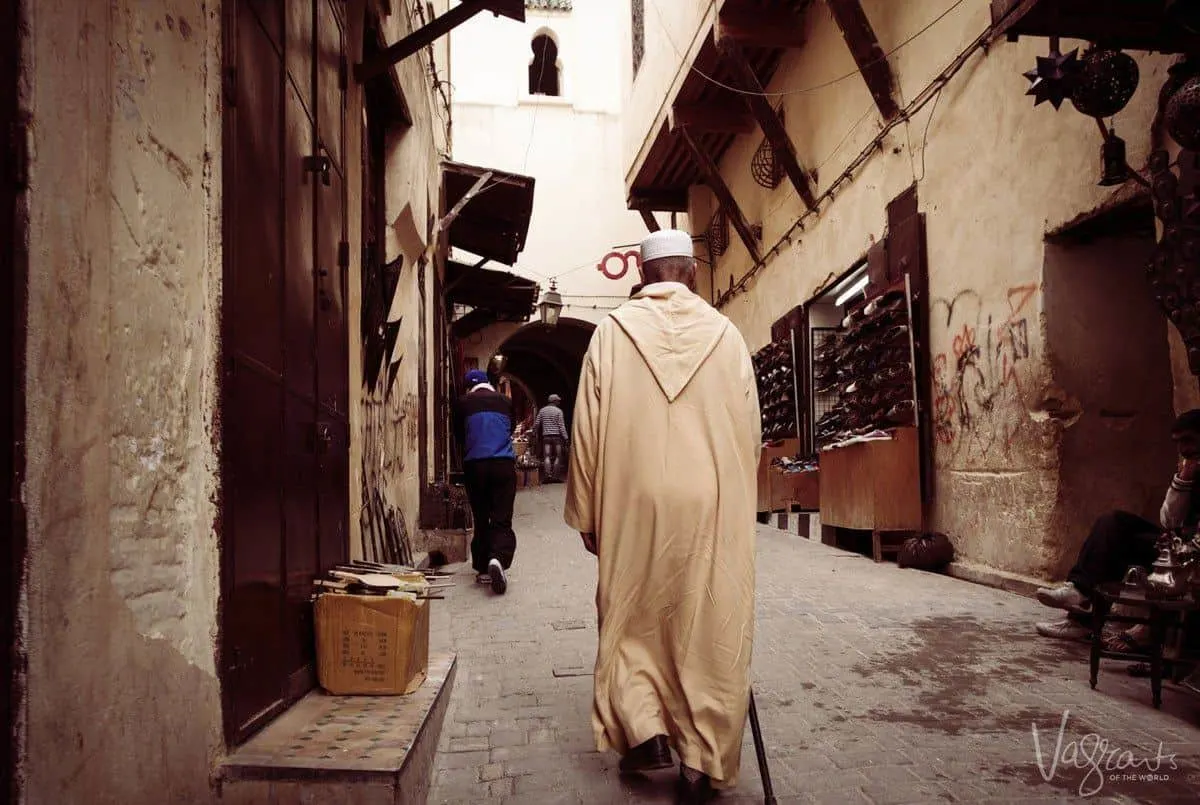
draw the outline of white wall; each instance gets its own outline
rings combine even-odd
[[[628,0],[575,0],[571,11],[528,10],[525,25],[483,14],[457,28],[451,36],[454,92],[453,157],[458,161],[530,175],[536,179],[533,214],[527,244],[514,270],[546,287],[554,276],[568,306],[563,315],[597,322],[626,296],[637,279],[635,263],[621,280],[609,280],[595,267],[614,247],[638,242],[648,233],[641,218],[625,208],[621,138],[622,97],[631,72],[630,17]],[[532,38],[546,30],[559,43],[561,97],[529,96],[527,87]]]

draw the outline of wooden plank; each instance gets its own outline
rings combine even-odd
[[[794,146],[782,120],[771,104],[756,74],[739,45],[730,39],[722,39],[719,44],[722,55],[738,74],[740,86],[747,91],[743,96],[744,101],[761,128],[765,137],[774,151],[775,159],[779,161],[796,191],[809,210],[815,209],[815,200],[807,175],[800,164]]]
[[[712,159],[696,142],[688,130],[684,127],[679,133],[681,137],[707,184],[713,192],[755,263],[762,262],[756,239],[740,208]]]
[[[482,11],[491,11],[496,15],[501,15],[520,22],[525,22],[524,0],[462,0],[462,2],[371,58],[355,66],[354,71],[355,79],[361,84],[381,75],[392,67],[448,33],[456,27]]]
[[[661,228],[656,219],[652,210],[640,209],[638,211],[648,229],[651,233],[659,231]]]
[[[670,130],[674,132],[685,126],[694,132],[713,132],[743,134],[752,133],[756,127],[756,122],[743,103],[717,100],[700,103],[678,103],[671,109],[668,117]]]
[[[836,22],[840,29],[881,114],[885,120],[892,120],[900,111],[892,92],[894,81],[889,64],[859,0],[827,0],[828,4]]]
[[[634,188],[630,193],[627,202],[628,209],[676,212],[688,212],[688,199],[686,190],[667,190]]]
[[[762,8],[727,4],[721,11],[715,29],[719,39],[729,39],[751,47],[778,49],[801,48],[805,43],[802,18],[784,8]]]

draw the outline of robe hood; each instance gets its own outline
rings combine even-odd
[[[669,402],[673,402],[684,390],[713,351],[731,324],[728,319],[681,283],[664,282],[646,285],[632,300],[609,315],[633,343]]]

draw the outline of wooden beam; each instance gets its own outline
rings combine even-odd
[[[627,202],[628,209],[639,210],[644,209],[656,211],[687,212],[688,208],[687,190],[663,190],[634,188],[630,192]]]
[[[503,16],[521,22],[525,21],[524,0],[463,0],[459,4],[387,48],[380,53],[354,66],[354,78],[361,84],[386,73],[390,68],[427,46],[482,11],[490,11],[497,16]]]
[[[734,6],[727,4],[721,11],[714,31],[717,41],[729,39],[747,46],[775,49],[800,48],[805,44],[802,18],[784,8],[761,8],[746,6]]]
[[[745,103],[758,123],[774,152],[774,156],[780,163],[796,191],[810,211],[815,207],[815,198],[809,183],[809,178],[800,164],[794,146],[783,122],[769,100],[762,85],[739,45],[731,40],[723,40],[720,45],[722,55],[735,70],[740,84],[747,92],[743,96]]]
[[[756,264],[761,262],[757,240],[750,226],[747,222],[730,190],[721,176],[718,168],[709,155],[698,145],[688,129],[684,128],[678,133],[704,178],[706,183],[712,191]]]
[[[640,209],[638,211],[649,231],[652,233],[659,231],[661,228],[656,219],[652,211],[645,209]]]
[[[715,101],[700,103],[676,103],[670,111],[668,118],[670,131],[675,132],[678,128],[686,127],[695,132],[711,132],[741,134],[752,133],[757,124],[741,102]]]
[[[890,121],[898,115],[900,111],[892,92],[894,81],[890,66],[859,0],[827,0],[828,5],[883,118]]]

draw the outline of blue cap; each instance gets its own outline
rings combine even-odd
[[[467,372],[465,378],[465,382],[468,389],[477,385],[490,382],[488,376],[484,371],[478,369],[474,369]]]

